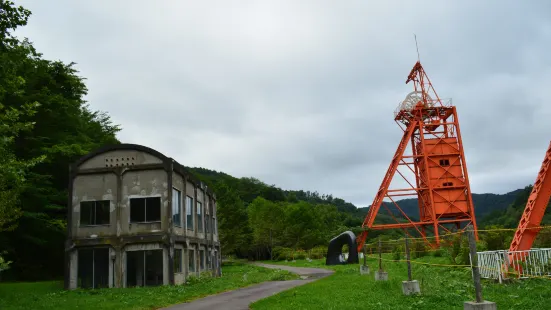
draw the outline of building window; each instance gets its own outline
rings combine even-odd
[[[101,201],[82,201],[80,204],[80,225],[109,225],[110,219],[110,200],[103,200]]]
[[[199,256],[200,262],[200,269],[202,272],[205,268],[204,262],[205,256],[204,250],[200,250],[199,252],[200,256],[199,254],[200,258]]]
[[[182,249],[175,249],[174,252],[174,273],[181,273],[182,271]]]
[[[206,233],[209,233],[210,232],[210,228],[211,224],[210,226],[211,219],[209,215],[207,214],[205,217],[205,229]]]
[[[135,223],[153,222],[157,222],[161,221],[161,197],[145,197],[143,198],[130,198],[130,222]]]
[[[189,250],[188,265],[189,272],[195,272],[195,260],[194,251],[195,250],[191,249]]]
[[[197,225],[198,229],[198,232],[203,232],[203,226],[202,207],[202,203],[198,201],[197,202],[197,215],[198,221]]]
[[[163,285],[163,250],[157,248],[156,250],[130,251],[126,253],[127,260],[126,271],[127,287],[142,286],[156,286]]]
[[[188,196],[186,196],[186,219],[187,229],[190,230],[194,230],[193,211],[193,198]]]
[[[449,160],[447,159],[442,159],[438,162],[441,164],[439,165],[443,167],[445,166],[449,166],[450,164]]]
[[[213,230],[213,232],[216,236],[217,234],[217,223],[216,218],[213,217],[213,227],[214,225]]]
[[[174,226],[182,227],[181,204],[181,192],[173,187],[172,200],[172,217]]]
[[[109,248],[104,248],[90,249],[82,248],[77,251],[78,258],[77,263],[78,267],[78,287],[83,288],[105,288],[109,287]]]

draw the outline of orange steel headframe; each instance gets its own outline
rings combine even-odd
[[[546,152],[546,153],[539,172],[529,197],[522,216],[509,249],[509,252],[530,250],[540,230],[539,225],[540,225],[551,197],[551,173],[550,169],[551,163],[551,142]]]
[[[363,232],[357,238],[358,252],[362,249],[369,230],[394,229],[402,229],[409,235],[408,229],[414,229],[430,246],[440,246],[440,232],[450,232],[454,230],[464,230],[469,224],[473,225],[478,240],[477,228],[468,175],[456,108],[451,104],[451,100],[443,100],[436,93],[419,60],[409,74],[406,83],[413,82],[414,89],[399,106],[394,113],[396,122],[403,131],[403,136],[371,206],[362,225]],[[405,196],[416,196],[418,200],[419,218],[414,219],[403,211],[396,199]],[[375,220],[382,205],[397,223],[387,224],[375,224]],[[388,189],[397,173],[410,187],[395,189]],[[411,155],[406,155],[405,151],[411,143]],[[406,177],[400,168],[415,177]],[[430,242],[429,234],[433,235],[434,242]],[[392,212],[391,208],[397,209],[398,213]],[[389,200],[384,202],[385,197]]]

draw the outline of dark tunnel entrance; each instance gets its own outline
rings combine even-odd
[[[334,238],[329,242],[327,255],[326,258],[326,265],[330,265],[351,264],[359,262],[358,254],[357,250],[356,237],[353,232],[347,231]],[[342,249],[344,245],[348,245],[349,253],[348,258],[349,259],[345,260],[342,254]]]

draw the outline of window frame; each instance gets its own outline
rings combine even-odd
[[[162,199],[160,195],[154,195],[150,196],[129,196],[128,205],[129,203],[129,217],[128,219],[130,224],[140,224],[161,223],[162,221]],[[144,221],[132,221],[132,200],[134,199],[144,199],[144,205],[145,203],[144,212]],[[158,220],[148,221],[147,218],[147,199],[149,198],[157,198],[159,201],[159,218]]]
[[[183,227],[184,225],[182,218],[182,198],[181,200],[182,195],[180,190],[174,187],[173,186],[172,193],[172,222],[175,227]],[[175,216],[174,211],[177,210],[179,215],[178,218],[179,222],[177,224],[175,221]],[[174,206],[175,201],[177,202],[177,206]],[[177,194],[177,198],[175,198],[175,194]]]
[[[194,209],[193,211],[194,198],[188,195],[186,195],[185,206],[186,212],[186,221],[185,225],[187,230],[195,231],[194,220]]]
[[[191,273],[193,272],[194,273],[196,272],[195,259],[195,249],[191,248],[189,249],[188,250],[188,272]]]
[[[205,270],[205,251],[204,249],[200,249],[199,252],[199,269],[201,272]]]
[[[197,229],[198,233],[204,233],[204,220],[203,203],[199,201],[196,201],[197,207]]]
[[[181,248],[175,248],[174,251],[174,259],[173,269],[174,273],[182,273],[184,272],[183,267],[183,249]],[[177,260],[178,255],[175,253],[179,253],[179,260]],[[177,267],[179,267],[179,271],[178,269]]]
[[[79,227],[86,227],[105,226],[109,226],[111,221],[111,212],[110,208],[111,200],[107,200],[101,199],[103,200],[86,200],[80,201],[79,205],[80,209],[79,214]],[[90,224],[82,224],[83,208],[83,203],[93,203],[93,210],[94,218],[97,219],[97,211],[96,213],[98,203],[107,203],[107,208],[108,206],[107,212],[108,216],[107,219],[107,223],[103,224],[96,224],[98,223]]]

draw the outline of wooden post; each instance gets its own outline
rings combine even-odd
[[[406,256],[408,272],[408,281],[412,281],[412,276],[410,258],[410,253],[408,241],[408,237],[406,235],[405,240],[405,244]]]
[[[475,290],[476,300],[477,303],[481,303],[483,301],[480,274],[478,264],[478,260],[476,250],[476,242],[473,227],[471,223],[467,229],[468,231],[468,236],[469,246],[471,261],[472,272]]]
[[[380,236],[378,242],[379,259],[379,271],[381,272],[383,271],[382,266],[382,248]]]

